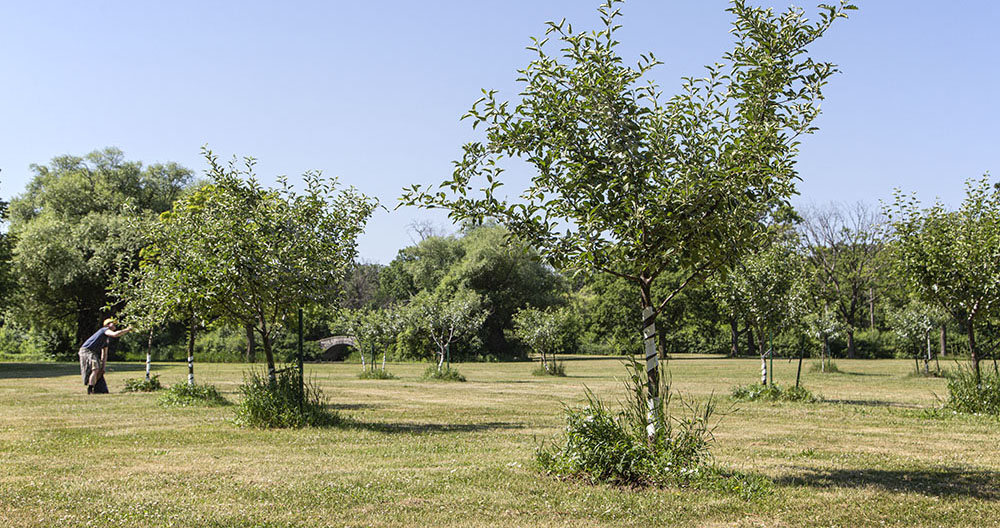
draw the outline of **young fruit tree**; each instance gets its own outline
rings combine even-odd
[[[995,312],[1000,291],[1000,214],[1000,190],[990,185],[988,174],[977,182],[969,180],[966,185],[966,197],[957,211],[948,211],[940,201],[924,209],[914,195],[905,196],[897,190],[894,204],[888,212],[893,228],[892,239],[896,262],[919,296],[926,301],[937,305],[965,326],[972,365],[977,385],[981,383],[980,356],[976,341],[976,325]]]
[[[719,274],[708,282],[721,308],[732,313],[738,318],[746,320],[758,339],[756,348],[761,359],[761,385],[768,385],[768,370],[767,361],[770,350],[767,345],[769,336],[798,323],[804,315],[806,291],[803,271],[806,267],[803,258],[797,253],[791,239],[775,239],[758,251],[748,254],[726,275]]]
[[[536,308],[524,308],[515,313],[513,319],[515,335],[530,348],[539,354],[543,370],[547,373],[553,373],[556,366],[555,353],[564,340],[564,336],[571,331],[572,320],[570,312],[565,308],[550,308],[543,310]]]
[[[472,291],[464,288],[454,290],[443,288],[433,292],[423,291],[413,297],[408,306],[409,325],[420,329],[437,346],[437,372],[441,374],[451,344],[461,338],[474,333],[481,328],[489,312],[483,309],[479,295]]]
[[[372,309],[364,308],[352,310],[348,309],[339,314],[336,331],[345,333],[355,338],[356,345],[361,354],[362,360],[362,369],[375,370],[377,350],[381,350],[383,354],[382,368],[384,372],[387,351],[394,343],[404,324],[403,315],[400,309],[394,306],[380,309]],[[370,361],[365,360],[368,353]]]
[[[344,275],[356,257],[356,241],[377,202],[352,188],[336,191],[337,182],[312,172],[304,173],[305,193],[295,193],[282,177],[280,190],[265,189],[255,179],[253,158],[247,158],[242,169],[233,161],[223,166],[210,151],[205,151],[211,182],[178,200],[147,232],[148,240],[137,272],[125,277],[115,290],[120,298],[128,302],[127,311],[143,321],[163,321],[181,307],[205,317],[219,317],[232,323],[251,327],[261,339],[270,380],[275,379],[274,337],[288,316],[302,306],[335,304],[341,290]]]
[[[483,130],[486,139],[467,143],[451,177],[436,189],[415,185],[405,189],[401,204],[448,209],[453,220],[465,222],[495,221],[537,249],[553,266],[603,272],[626,279],[636,286],[642,309],[641,329],[645,347],[650,438],[662,429],[661,375],[655,344],[654,319],[689,283],[714,271],[731,267],[761,236],[760,218],[794,193],[795,157],[801,135],[813,132],[824,85],[836,69],[831,63],[815,61],[807,49],[853,6],[842,0],[837,6],[820,6],[819,22],[810,22],[796,7],[780,13],[732,0],[734,47],[700,77],[685,78],[679,94],[667,99],[647,76],[658,63],[652,54],[642,55],[635,66],[628,66],[617,51],[621,0],[608,0],[599,9],[603,27],[594,32],[577,32],[567,22],[549,22],[545,38],[535,39],[529,48],[538,56],[519,72],[520,95],[517,101],[502,101],[495,90],[487,90],[464,117]],[[502,194],[505,159],[522,160],[534,168],[530,182],[515,199]],[[680,278],[654,289],[665,293],[654,298],[653,282],[668,276]],[[551,52],[552,39],[558,40],[558,51]]]

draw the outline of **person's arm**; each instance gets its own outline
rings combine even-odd
[[[123,335],[132,331],[132,326],[124,329],[116,331],[106,330],[105,335],[113,338],[117,338]]]
[[[108,356],[108,352],[109,348],[107,347],[103,347],[101,355],[101,361],[99,371],[103,374],[106,370]]]

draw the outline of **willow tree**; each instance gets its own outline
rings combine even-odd
[[[377,202],[351,188],[338,190],[336,181],[312,172],[304,174],[305,192],[297,194],[282,178],[279,190],[264,188],[256,181],[253,158],[247,158],[242,168],[234,162],[222,165],[210,151],[206,151],[210,182],[174,203],[173,209],[161,215],[158,222],[148,228],[149,245],[143,250],[139,272],[122,280],[119,293],[136,317],[149,321],[161,320],[180,310],[251,327],[261,339],[266,358],[269,377],[274,378],[275,362],[272,345],[287,316],[305,305],[332,304],[338,299],[345,275],[356,257],[356,241]]]
[[[415,185],[404,190],[402,204],[447,208],[453,220],[474,222],[493,219],[538,249],[554,266],[594,270],[621,277],[635,284],[642,309],[642,333],[645,344],[650,437],[656,434],[662,414],[659,364],[655,348],[654,319],[686,285],[712,271],[729,268],[760,235],[760,218],[794,193],[795,157],[800,137],[813,131],[824,84],[835,71],[834,64],[812,60],[806,49],[853,5],[820,6],[819,22],[810,22],[802,10],[791,8],[783,13],[747,6],[743,0],[732,0],[734,47],[701,78],[685,78],[679,94],[667,99],[648,76],[658,62],[652,54],[643,55],[635,66],[626,65],[617,52],[621,0],[608,0],[599,9],[603,26],[594,32],[577,32],[565,21],[548,23],[544,39],[533,39],[529,49],[538,56],[518,72],[521,91],[518,101],[501,101],[496,90],[487,90],[464,117],[485,132],[485,139],[467,143],[451,177],[436,189]],[[520,159],[534,168],[530,182],[517,197],[503,196],[504,161]],[[680,278],[653,289],[653,282],[670,275]],[[559,52],[550,53],[550,39],[558,40]]]

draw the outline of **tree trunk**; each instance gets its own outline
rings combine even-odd
[[[947,356],[947,325],[943,322],[940,328],[940,348],[939,355],[943,356]]]
[[[153,336],[153,332],[151,329],[149,333],[148,339],[145,370],[145,375],[146,381],[150,381],[151,379],[150,373],[151,369],[151,351]]]
[[[847,359],[853,359],[856,357],[856,353],[854,337],[854,327],[849,327],[847,332],[848,338],[848,342]]]
[[[747,338],[746,343],[747,347],[748,355],[752,354],[752,352],[756,346],[753,330],[751,325],[747,321],[746,326],[746,336]]]
[[[826,372],[826,364],[828,356],[829,346],[829,336],[823,334],[823,349],[821,355],[821,372],[824,373]]]
[[[266,330],[266,323],[261,321],[262,326],[259,330],[261,335],[261,341],[264,349],[267,366],[268,378],[269,382],[272,384],[276,383],[276,371],[271,340]]]
[[[255,363],[256,359],[256,346],[254,330],[251,325],[245,325],[246,337],[247,341],[246,358],[246,363]]]
[[[931,346],[930,331],[925,332],[926,348],[926,355],[924,359],[924,371],[925,375],[929,375],[929,363],[932,358]]]
[[[442,367],[444,363],[445,355],[445,351],[442,347],[439,353],[439,360],[437,365],[437,369],[438,373],[442,373]]]
[[[188,385],[191,386],[194,384],[194,350],[196,326],[196,317],[192,314],[190,319],[189,328],[188,353]]]
[[[973,319],[968,319],[966,323],[969,350],[977,386],[981,385],[981,377],[979,363],[979,359],[976,348]]]
[[[768,385],[768,376],[767,355],[765,347],[764,333],[758,329],[758,350],[761,360],[761,385]]]
[[[870,329],[874,330],[875,326],[874,305],[874,292],[873,287],[869,287],[869,307],[870,325]]]
[[[731,357],[739,357],[739,347],[738,338],[739,336],[737,323],[735,318],[730,318],[729,320],[731,335]]]
[[[660,404],[660,388],[659,361],[656,346],[655,312],[651,300],[651,282],[644,279],[640,283],[642,310],[642,331],[647,379],[647,403],[648,407],[647,422],[647,436],[649,440],[653,441],[661,429],[662,410]]]

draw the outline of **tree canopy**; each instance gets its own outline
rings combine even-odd
[[[283,322],[296,308],[337,301],[344,279],[356,256],[356,241],[377,202],[351,188],[337,191],[337,182],[312,171],[303,175],[306,191],[299,195],[281,178],[281,189],[264,189],[255,178],[253,158],[246,158],[242,168],[234,161],[222,165],[210,151],[205,151],[211,181],[188,196],[180,199],[150,227],[138,272],[123,279],[117,289],[120,298],[131,303],[126,312],[137,320],[152,323],[167,321],[176,311],[190,311],[202,317],[220,317],[238,324],[252,327],[260,335],[270,372],[274,371],[273,339]]]
[[[141,246],[141,234],[130,230],[123,213],[127,206],[139,215],[152,215],[169,209],[191,178],[191,171],[172,163],[144,166],[141,162],[125,160],[123,152],[114,148],[109,148],[80,157],[67,155],[54,158],[49,165],[32,165],[34,176],[24,193],[10,203],[10,231],[16,241],[13,251],[13,264],[19,280],[17,316],[38,324],[68,329],[78,343],[99,326],[102,312],[109,303],[107,292],[119,258],[136,254]]]

